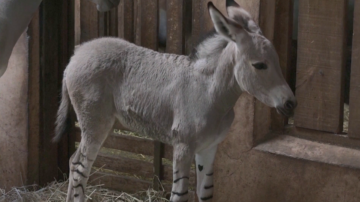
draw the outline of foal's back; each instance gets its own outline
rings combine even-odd
[[[167,135],[171,129],[173,122],[173,116],[176,111],[177,102],[185,101],[180,97],[189,85],[191,63],[187,57],[178,55],[161,53],[137,46],[122,39],[116,38],[101,38],[85,43],[77,48],[65,72],[65,80],[74,108],[78,108],[80,112],[90,108],[93,112],[88,114],[80,115],[84,117],[93,116],[97,114],[112,112],[121,123],[125,129],[138,132],[141,134],[169,142]],[[112,106],[112,110],[101,110],[103,105]],[[90,102],[92,105],[88,106]],[[107,117],[107,115],[101,115]]]
[[[169,77],[169,81],[187,71],[191,63],[187,57],[178,55],[161,53],[142,47],[138,46],[119,38],[105,37],[87,42],[76,48],[75,53],[70,62],[66,70],[66,75],[81,78],[92,79],[92,81],[97,78],[101,77],[130,82],[129,79],[133,80],[137,83],[137,79],[150,82],[154,81],[154,83],[149,83],[146,85],[161,85]],[[159,81],[159,77],[163,78]]]

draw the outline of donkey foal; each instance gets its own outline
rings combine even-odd
[[[82,44],[76,51],[64,73],[61,104],[58,113],[55,141],[59,139],[65,128],[68,110],[71,102],[77,115],[82,133],[82,137],[79,148],[70,159],[70,178],[67,201],[85,201],[84,192],[92,165],[101,146],[111,130],[115,121],[119,121],[123,128],[143,134],[174,146],[173,171],[173,181],[171,201],[182,202],[188,200],[188,182],[191,163],[195,155],[197,170],[197,194],[200,201],[211,201],[213,196],[213,163],[217,146],[226,136],[234,117],[233,107],[242,92],[247,92],[269,106],[274,107],[283,115],[291,115],[296,105],[296,99],[282,75],[276,51],[270,42],[263,35],[248,13],[233,1],[227,0],[228,17],[223,16],[210,2],[208,7],[216,32],[199,44],[190,56],[159,53],[116,38],[101,38]]]

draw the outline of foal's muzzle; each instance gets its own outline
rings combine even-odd
[[[283,115],[289,117],[293,116],[294,112],[294,108],[295,109],[297,105],[297,101],[288,100],[281,106],[277,106],[276,109],[278,113]]]

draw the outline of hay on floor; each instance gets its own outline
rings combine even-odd
[[[68,183],[68,180],[64,180],[66,181],[60,182],[55,181],[49,184],[45,187],[40,187],[36,185],[26,186],[15,188],[7,192],[0,188],[0,202],[62,202],[66,201],[66,195]],[[134,194],[130,194],[123,192],[115,191],[103,188],[102,184],[98,185],[88,185],[86,189],[87,202],[166,202],[170,201],[165,198],[165,191],[156,191],[151,189],[144,191],[140,191]]]

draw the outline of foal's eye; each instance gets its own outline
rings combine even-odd
[[[262,70],[267,69],[267,65],[264,63],[256,63],[251,65],[254,65],[252,66],[259,70]]]

